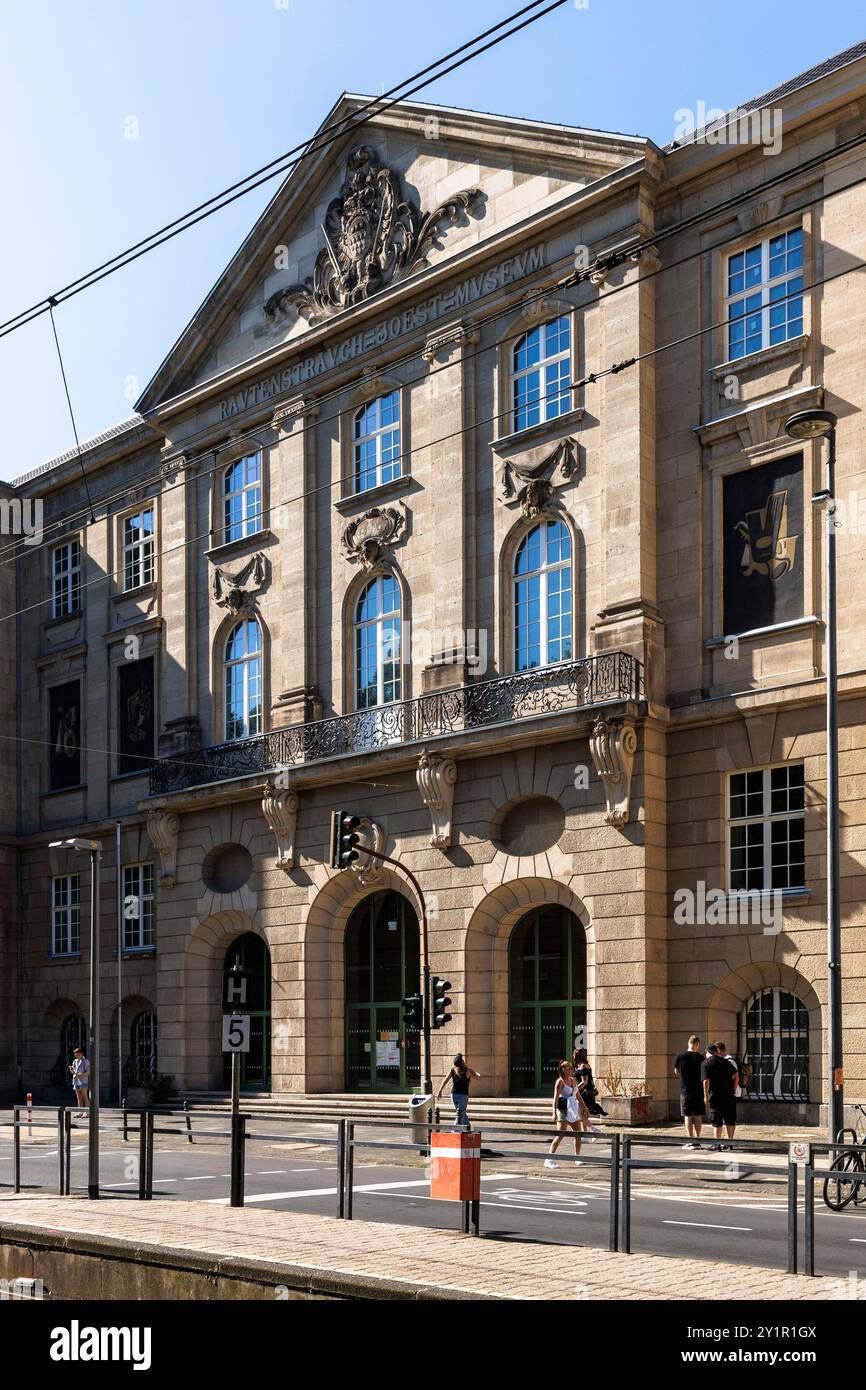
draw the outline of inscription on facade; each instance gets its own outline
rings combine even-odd
[[[443,315],[472,303],[543,267],[545,256],[545,245],[539,245],[510,258],[379,323],[347,337],[333,347],[325,348],[220,400],[220,420],[227,420],[253,407],[299,387],[310,380],[406,333],[424,326]]]

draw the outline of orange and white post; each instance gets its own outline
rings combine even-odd
[[[470,1218],[478,1235],[480,1200],[481,1134],[476,1132],[465,1133],[431,1132],[431,1199],[458,1201],[464,1203],[463,1230],[468,1233]]]

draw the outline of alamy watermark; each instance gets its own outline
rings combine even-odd
[[[24,536],[24,545],[38,545],[42,543],[43,535],[43,503],[41,498],[19,498],[0,498],[0,534],[5,535]]]
[[[704,100],[699,100],[694,108],[679,108],[674,114],[675,127],[673,139],[677,142],[693,141],[695,144],[761,146],[767,156],[781,152],[783,115],[780,108],[758,108],[748,111],[738,108],[728,112],[721,108],[708,108]]]
[[[780,889],[726,891],[720,888],[708,888],[703,880],[699,880],[694,888],[679,888],[674,893],[674,922],[679,925],[741,926],[761,926],[765,935],[778,935],[783,929],[783,895]]]

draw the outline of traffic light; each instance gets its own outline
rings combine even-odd
[[[433,976],[431,982],[431,996],[432,1000],[431,1015],[431,1025],[433,1029],[441,1028],[452,1020],[452,1015],[446,1011],[453,1002],[446,992],[451,989],[451,983],[439,977]]]
[[[418,993],[402,999],[403,1017],[404,1028],[421,1031],[423,1024],[423,996]]]
[[[335,811],[332,816],[331,847],[331,866],[336,869],[346,869],[359,859],[359,853],[356,847],[360,844],[360,837],[356,832],[361,822],[361,818],[345,811]]]

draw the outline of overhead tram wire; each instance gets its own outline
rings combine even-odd
[[[680,346],[726,326],[728,320],[722,320],[701,328],[694,333],[661,345],[645,353],[600,369],[582,380],[587,383],[596,381],[605,376],[627,370],[646,358]],[[511,412],[507,410],[464,426],[459,429],[403,452],[402,457],[406,458],[466,434],[484,425],[493,423]],[[329,490],[346,480],[349,475],[340,474],[337,478],[302,492],[262,511],[259,516],[269,518],[282,509]],[[213,534],[210,530],[172,546],[168,546],[154,553],[154,560],[176,553],[209,538]],[[866,268],[866,262],[855,265],[813,282],[812,289],[834,282]],[[0,617],[0,624],[41,608],[52,601],[50,596]],[[116,578],[122,571],[118,569],[98,576],[79,587],[83,590]],[[801,297],[804,291],[798,290],[779,298],[776,303],[786,303],[788,299]],[[582,383],[571,383],[572,387]]]
[[[465,65],[565,4],[567,0],[534,0],[451,52],[358,109],[368,113],[361,118],[345,117],[191,210],[30,307],[0,324],[0,339],[49,311],[51,304],[63,303],[226,207],[260,186],[281,175],[369,122],[373,115],[380,115],[434,82]],[[518,19],[522,21],[503,33],[496,33]],[[497,35],[477,48],[473,47],[492,34]],[[451,64],[450,59],[459,54],[465,54]],[[414,82],[415,86],[403,91],[406,84]],[[333,131],[326,139],[321,138],[329,131]]]
[[[55,301],[51,300],[49,304],[49,313],[66,400],[73,431],[78,459],[88,501],[91,522],[95,524],[96,520],[91,497],[88,478],[83,459],[67,378],[53,311]]]
[[[128,496],[130,489],[161,481],[163,474],[159,470],[149,474],[135,474],[121,489],[95,499],[99,508],[106,507]],[[53,543],[49,538],[35,546],[26,546],[18,537],[0,551],[0,565],[11,563],[21,556],[34,553]],[[648,271],[639,278],[647,281],[705,255],[707,250],[700,248],[675,261]],[[799,203],[794,211],[801,211],[839,196],[865,180],[861,177],[829,193],[822,193]],[[578,279],[567,275],[555,288],[567,289],[587,280],[604,259],[604,252],[592,266],[578,272]],[[79,518],[86,519],[86,511],[68,513],[52,523],[49,532],[58,533],[70,528]],[[578,312],[601,303],[611,297],[634,287],[633,283],[617,286],[597,295],[590,305],[574,307]],[[438,367],[428,367],[423,373],[404,382],[406,386],[420,383],[458,364],[446,363]],[[513,313],[515,305],[511,305],[474,321],[475,327],[483,327]],[[552,286],[548,284],[520,301],[525,307],[550,295]],[[259,422],[255,427],[235,434],[232,443],[257,439],[257,431],[267,427]],[[199,454],[192,454],[192,461],[197,463],[222,449],[222,444],[203,447]],[[422,355],[419,348],[388,364],[392,369],[413,361]],[[495,343],[466,352],[463,360],[469,361],[499,347]],[[317,404],[340,396],[345,390],[345,384],[317,396]],[[573,389],[607,375],[610,369],[601,370],[572,384]],[[792,210],[788,209],[767,220],[761,227],[767,227],[790,218]],[[701,218],[711,217],[733,200],[727,200],[704,211]],[[327,416],[317,416],[316,427],[337,420],[342,412]],[[548,272],[573,260],[569,254],[545,268]],[[216,462],[213,467],[199,473],[197,477],[208,477],[222,466]],[[756,185],[747,192],[750,198],[762,193],[764,185]],[[624,251],[624,257],[636,255],[638,243]],[[679,228],[679,223],[660,234],[666,238]],[[803,166],[797,166],[787,172],[787,179],[799,172]],[[650,237],[640,244],[645,249],[654,243]],[[481,301],[493,298],[497,291],[481,296]],[[177,486],[189,486],[190,479],[186,476]],[[201,432],[205,436],[214,434],[211,427]],[[856,138],[856,143],[866,143],[865,135]],[[742,201],[746,195],[736,195],[736,202]],[[807,293],[812,286],[807,286],[803,292]],[[142,416],[142,425],[149,422]],[[304,424],[302,432],[310,427]]]

